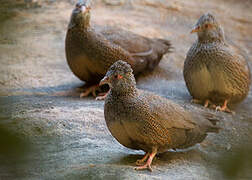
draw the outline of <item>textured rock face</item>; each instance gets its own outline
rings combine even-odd
[[[26,168],[18,166],[13,169],[9,169],[4,164],[0,163],[0,179],[142,179],[223,179],[221,172],[218,168],[218,160],[223,154],[232,154],[236,145],[241,142],[247,144],[251,143],[252,131],[251,111],[252,107],[252,90],[246,100],[237,107],[235,116],[218,113],[223,119],[220,124],[224,129],[217,135],[212,134],[200,145],[195,146],[187,151],[174,152],[170,151],[160,155],[153,162],[154,172],[135,172],[132,168],[136,160],[140,158],[139,153],[125,148],[115,141],[106,127],[103,114],[103,102],[97,102],[91,98],[79,99],[78,94],[74,88],[83,85],[72,73],[68,68],[65,58],[64,49],[64,40],[68,21],[74,2],[70,1],[62,1],[48,4],[46,0],[41,4],[41,8],[30,9],[14,8],[11,13],[0,27],[0,109],[0,123],[16,131],[18,135],[30,141],[34,149],[28,154]],[[252,18],[250,14],[251,2],[247,1],[238,2],[234,1],[201,1],[197,0],[189,1],[132,1],[130,6],[126,3],[122,6],[109,7],[99,1],[93,6],[92,13],[94,22],[100,25],[108,24],[118,26],[149,37],[158,37],[170,39],[176,50],[169,58],[164,57],[159,66],[153,73],[138,78],[138,88],[152,91],[164,97],[169,98],[189,108],[203,109],[199,106],[190,104],[190,96],[186,89],[183,79],[182,69],[186,53],[196,37],[190,36],[189,32],[197,19],[207,11],[215,12],[228,37],[241,46],[251,58],[252,52],[251,38],[252,34],[249,24]],[[252,175],[243,173],[240,177],[248,178]],[[195,9],[196,3],[200,9]],[[180,7],[175,9],[169,7]]]

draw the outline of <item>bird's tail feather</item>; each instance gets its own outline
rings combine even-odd
[[[164,50],[163,54],[164,53],[168,53],[173,52],[171,51],[175,48],[173,48],[170,41],[165,39],[157,38],[155,39],[161,43],[161,44],[165,45]]]

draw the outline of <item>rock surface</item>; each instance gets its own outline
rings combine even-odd
[[[224,154],[231,154],[239,143],[249,144],[252,137],[252,93],[251,89],[247,99],[236,107],[236,115],[217,112],[224,119],[219,123],[224,129],[218,134],[212,134],[202,143],[186,151],[170,151],[160,155],[153,161],[153,173],[145,171],[138,172],[133,169],[134,163],[143,152],[132,151],[121,146],[110,134],[105,124],[103,113],[103,101],[96,101],[92,98],[80,99],[75,89],[83,84],[70,71],[65,60],[64,41],[67,26],[74,1],[64,0],[60,1],[40,1],[40,7],[30,8],[12,5],[8,10],[8,5],[0,7],[0,64],[0,123],[6,125],[11,129],[15,130],[20,137],[24,137],[30,141],[35,149],[28,156],[27,168],[17,166],[15,170],[17,174],[6,171],[4,165],[0,163],[0,179],[156,179],[223,179],[224,177],[219,167],[219,159]],[[210,1],[194,0],[190,1],[184,0],[157,1],[149,0],[124,1],[123,5],[109,6],[99,1],[93,2],[92,22],[101,25],[112,25],[121,27],[149,37],[158,37],[170,39],[175,49],[174,53],[164,57],[159,66],[153,73],[138,77],[138,88],[148,90],[175,101],[189,108],[204,110],[201,106],[190,104],[190,94],[186,89],[182,74],[183,63],[188,49],[196,37],[189,33],[197,19],[204,13],[209,11],[215,14],[224,28],[227,37],[246,51],[250,59],[249,64],[252,65],[252,26],[251,1],[217,0]],[[252,178],[251,172],[241,174],[239,178]]]

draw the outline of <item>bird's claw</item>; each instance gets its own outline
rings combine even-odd
[[[99,95],[94,99],[98,101],[101,100],[105,100],[105,99],[107,95],[106,94],[102,96],[99,96]]]
[[[105,100],[105,99],[108,95],[110,91],[110,90],[107,92],[106,92],[98,94],[98,95],[95,100]]]
[[[91,92],[93,96],[96,97],[96,92],[99,87],[98,85],[94,85],[89,87],[84,91],[85,92],[80,93],[80,98],[88,96]]]
[[[90,92],[92,91],[86,91],[81,93],[80,94],[80,98],[87,97],[91,92],[93,96],[96,97],[96,95],[95,91]]]
[[[235,114],[235,112],[230,110],[228,107],[226,107],[216,106],[215,109],[217,111],[225,112],[233,114]]]
[[[152,172],[151,164],[153,159],[155,156],[157,152],[157,151],[156,147],[151,153],[146,153],[142,159],[136,161],[136,164],[140,166],[139,167],[135,167],[135,170],[144,170],[146,169]],[[143,166],[142,164],[147,160],[147,161]]]
[[[146,169],[150,171],[151,173],[153,171],[150,165],[150,164],[147,163],[141,166],[133,168],[136,170],[146,170]]]
[[[140,159],[136,161],[136,165],[139,166],[143,165],[145,161],[149,158],[150,153],[147,152],[142,159]]]

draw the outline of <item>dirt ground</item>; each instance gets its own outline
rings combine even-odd
[[[57,0],[38,1],[34,4],[23,4],[22,0],[14,0],[10,3],[4,0],[0,12],[0,86],[1,124],[7,125],[12,129],[17,130],[23,136],[30,140],[37,149],[29,155],[29,170],[16,169],[22,172],[18,179],[150,179],[224,179],[218,163],[223,154],[232,153],[237,145],[251,143],[252,135],[252,90],[244,102],[235,107],[236,114],[233,115],[206,110],[217,114],[224,119],[219,123],[224,129],[218,134],[211,134],[201,145],[197,145],[189,150],[176,152],[170,151],[159,156],[153,163],[154,172],[143,171],[139,172],[133,171],[134,163],[142,152],[132,151],[121,146],[110,134],[105,124],[103,113],[103,101],[96,101],[91,97],[80,99],[77,92],[67,96],[60,96],[61,92],[71,91],[84,84],[74,76],[68,67],[65,57],[64,42],[68,23],[75,1],[71,0]],[[174,47],[174,52],[165,56],[158,67],[151,73],[142,76],[138,79],[137,86],[142,89],[148,90],[175,101],[190,108],[204,109],[200,106],[191,104],[189,94],[185,86],[182,74],[183,65],[187,51],[195,40],[196,36],[190,34],[190,30],[203,13],[212,12],[224,28],[227,41],[240,47],[249,58],[250,67],[252,67],[252,1],[248,0],[237,1],[233,0],[168,0],[115,0],[97,1],[93,2],[91,20],[93,24],[117,26],[148,37],[157,37],[169,39]],[[14,175],[3,170],[4,169],[0,164],[0,179],[15,179]],[[251,173],[240,173],[238,179],[252,179]]]

